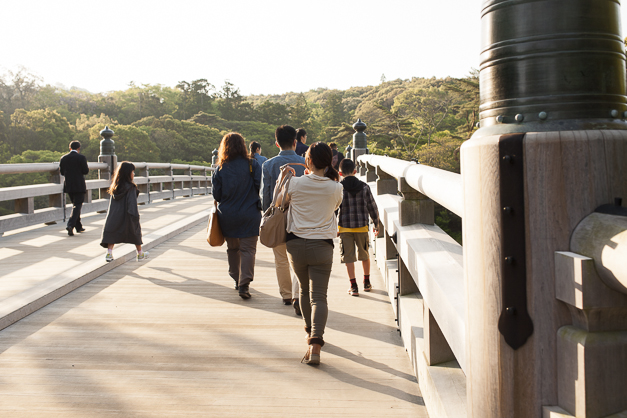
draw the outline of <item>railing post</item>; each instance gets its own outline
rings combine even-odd
[[[396,179],[384,171],[380,167],[376,167],[376,173],[377,177],[376,183],[377,191],[377,195],[386,194],[390,194],[397,195],[398,190],[397,189],[398,184]],[[370,173],[370,170],[367,171]]]
[[[59,194],[49,195],[49,207],[53,207],[62,209],[63,214],[63,221],[66,222],[66,196],[63,191]],[[60,168],[50,173],[49,179],[50,183],[63,184],[64,180],[60,173]],[[56,224],[56,221],[52,221],[44,224],[49,225]],[[27,212],[30,213],[34,213],[34,200],[33,202],[33,212]],[[17,207],[16,210],[17,213]]]
[[[467,397],[469,418],[537,418],[549,416],[599,418],[627,412],[627,360],[627,320],[598,311],[593,314],[557,299],[555,251],[569,251],[571,237],[579,222],[600,206],[627,195],[627,148],[625,80],[625,58],[618,1],[565,0],[533,1],[485,0],[481,14],[484,31],[480,75],[481,98],[480,129],[461,148],[461,165],[464,193],[463,242],[467,308]],[[582,283],[578,283],[570,290],[580,295]],[[597,355],[601,349],[608,355]]]
[[[111,130],[106,125],[105,129],[101,130],[100,134],[103,139],[100,142],[100,154],[98,158],[98,162],[103,162],[109,165],[109,169],[99,169],[99,179],[111,180],[117,166],[117,157],[114,151],[115,148],[114,141],[111,139],[115,132]],[[109,199],[110,197],[107,191],[107,188],[99,188],[99,199]],[[107,211],[98,211],[102,213]]]
[[[188,182],[190,192],[188,193],[190,193],[188,197],[193,197],[194,193],[193,192],[194,183],[193,178],[193,172],[190,165],[185,171],[186,173],[189,177],[189,184]]]
[[[434,224],[434,202],[426,196],[410,187],[403,176],[398,179],[398,188],[404,199],[399,202],[399,222],[401,226],[417,223],[432,225]]]
[[[14,202],[14,210],[16,213],[27,214],[34,214],[34,197],[27,197],[29,198],[17,199]]]
[[[148,164],[146,163],[145,167],[139,170],[140,171],[140,175],[146,178],[146,183],[144,184],[140,184],[139,183],[138,188],[140,192],[146,194],[146,198],[147,198],[145,202],[139,203],[141,205],[148,203],[148,205],[151,201],[150,200],[150,170]]]

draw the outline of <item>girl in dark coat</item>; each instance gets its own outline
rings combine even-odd
[[[111,196],[104,227],[100,246],[109,249],[105,258],[107,262],[114,260],[112,251],[114,244],[121,243],[126,243],[135,244],[137,252],[136,260],[140,261],[148,258],[148,252],[142,252],[142,235],[139,220],[140,216],[138,211],[137,198],[139,191],[133,180],[135,167],[131,162],[124,161],[118,167],[114,175],[108,192]]]
[[[218,221],[227,245],[227,254],[229,269],[229,274],[233,280],[241,298],[250,299],[249,284],[254,279],[254,269],[257,243],[261,218],[259,189],[261,181],[261,166],[255,159],[248,156],[244,139],[240,134],[232,132],[225,135],[221,142],[218,152],[217,168],[212,176],[212,194],[217,205]]]

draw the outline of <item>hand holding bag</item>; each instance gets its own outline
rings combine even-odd
[[[287,213],[289,208],[289,198],[288,193],[290,180],[294,175],[293,170],[287,169],[289,165],[305,165],[298,163],[289,163],[281,167],[281,173],[275,187],[272,203],[263,215],[260,226],[259,238],[261,243],[269,248],[273,248],[286,242]]]
[[[218,247],[223,245],[225,241],[224,237],[219,224],[218,219],[217,207],[214,207],[214,208],[209,216],[207,231],[207,241],[211,247]],[[215,205],[217,206],[217,201]]]

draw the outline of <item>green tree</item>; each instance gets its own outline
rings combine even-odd
[[[9,71],[4,75],[0,76],[0,110],[4,111],[7,115],[11,115],[16,109],[31,109],[31,103],[39,88],[39,84],[41,80],[37,77],[27,72],[24,68],[20,68],[17,72]]]
[[[66,150],[70,141],[73,139],[74,133],[73,129],[65,118],[55,111],[50,109],[27,111],[23,109],[17,109],[11,116],[11,123],[9,131],[8,140],[13,155],[20,154],[24,151],[29,150]]]
[[[480,103],[479,86],[479,72],[473,69],[468,77],[454,80],[446,84],[445,88],[453,94],[453,103],[452,108],[456,117],[464,122],[458,127],[457,132],[465,138],[469,138],[476,129],[476,124],[479,119],[479,107]]]
[[[252,116],[253,110],[252,104],[245,102],[245,98],[241,94],[239,88],[236,88],[234,84],[227,80],[218,94],[219,98],[216,103],[218,111],[221,117],[227,120],[250,120]]]
[[[187,119],[200,112],[204,112],[211,113],[212,109],[212,105],[215,99],[215,86],[204,79],[199,79],[191,82],[183,81],[179,82],[175,87],[181,91],[179,98],[177,116],[181,119]]]
[[[258,121],[273,125],[279,126],[285,124],[289,121],[290,113],[290,109],[288,105],[274,102],[267,100],[255,107],[255,119]]]
[[[302,93],[297,96],[296,101],[291,108],[290,117],[291,123],[295,128],[299,128],[303,127],[308,131],[312,123],[312,112],[306,99]]]

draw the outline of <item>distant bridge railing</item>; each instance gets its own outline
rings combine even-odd
[[[357,158],[361,174],[372,185],[381,220],[379,239],[375,240],[374,250],[378,266],[384,274],[403,340],[418,374],[423,375],[428,372],[429,366],[456,360],[460,367],[458,379],[462,382],[466,381],[463,372],[466,367],[466,299],[464,279],[462,247],[434,223],[434,201],[460,216],[463,214],[462,175],[411,162],[382,156],[362,155]]]
[[[0,174],[49,173],[49,183],[0,188],[0,201],[14,201],[14,214],[0,216],[0,233],[42,223],[54,223],[58,221],[65,221],[71,212],[71,205],[67,205],[63,187],[63,176],[60,175],[58,162],[52,163],[0,164]],[[211,173],[214,169],[210,167],[195,165],[139,162],[135,163],[137,174],[134,181],[138,185],[140,192],[137,203],[144,204],[159,200],[167,200],[175,198],[209,194],[211,189]],[[105,162],[88,162],[89,170],[98,170],[98,179],[86,180],[87,192],[81,213],[107,211],[109,197],[107,191],[110,184],[110,165]],[[48,196],[48,208],[35,209],[35,198]],[[151,169],[160,171],[159,175],[150,175]],[[184,174],[174,174],[174,170],[183,170]],[[98,190],[97,199],[93,199],[94,190]]]

